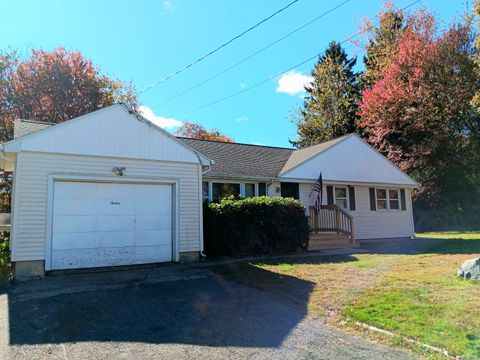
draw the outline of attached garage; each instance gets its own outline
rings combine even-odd
[[[91,268],[166,262],[191,261],[197,259],[203,250],[202,207],[202,173],[210,167],[210,160],[142,117],[120,104],[20,137],[3,144],[2,165],[14,171],[13,205],[11,242],[12,259],[15,263],[17,279],[43,275],[45,271],[67,269]]]
[[[173,226],[174,222],[173,211],[174,188],[172,184],[151,184],[67,181],[54,181],[51,250],[50,262],[47,256],[46,270],[84,268],[166,262],[173,262]]]

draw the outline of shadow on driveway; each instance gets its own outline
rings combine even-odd
[[[296,294],[296,308],[267,294],[235,282],[227,281],[222,276],[203,270],[208,275],[204,278],[172,281],[149,285],[144,284],[120,289],[82,292],[26,301],[16,301],[14,295],[9,296],[10,345],[96,341],[191,344],[217,346],[267,347],[278,347],[289,333],[305,318],[308,299],[314,284],[294,277],[284,276],[284,280],[295,284],[294,289],[303,289]],[[266,277],[265,270],[255,268],[259,276]],[[266,276],[279,276],[270,273]]]

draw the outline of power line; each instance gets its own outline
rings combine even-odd
[[[170,74],[161,79],[153,84],[147,87],[140,91],[137,95],[139,95],[147,91],[160,84],[177,75],[189,68],[200,62],[206,58],[220,50],[233,42],[261,25],[287,9],[291,6],[301,0],[293,0],[285,6],[259,22],[245,30],[231,39],[224,43],[202,56],[191,62],[190,64],[186,65]]]
[[[257,51],[212,76],[191,87],[176,95],[151,108],[155,109],[168,103],[186,94],[211,81],[223,74],[238,66],[254,57],[287,38],[308,26],[319,20],[325,16],[339,8],[352,0],[345,0],[336,6],[323,13],[315,18],[292,31],[286,34],[280,38]]]
[[[275,78],[309,62],[310,61],[323,55],[327,51],[323,51],[281,72],[267,78],[263,80],[241,90],[198,107],[182,112],[176,115],[170,116],[173,118],[177,118],[186,114],[188,114],[219,103],[246,92],[251,90],[270,81]],[[340,45],[342,45],[347,42],[348,42],[369,30],[367,28],[359,32],[340,42]],[[400,10],[401,11],[405,10],[413,6],[423,0],[416,0]]]

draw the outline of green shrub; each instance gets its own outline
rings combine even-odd
[[[10,238],[6,237],[2,239],[0,237],[0,285],[7,282],[11,280],[13,276],[13,271],[11,267],[10,260],[9,239]]]
[[[204,234],[205,252],[209,257],[226,256],[239,256],[259,254],[268,254],[294,251],[299,248],[304,249],[308,248],[309,230],[308,221],[302,204],[298,201],[293,199],[276,197],[257,197],[244,199],[226,198],[217,203],[204,203]]]

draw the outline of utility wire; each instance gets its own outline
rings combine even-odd
[[[323,13],[315,18],[292,31],[286,34],[280,38],[257,51],[212,76],[191,87],[176,95],[153,107],[152,106],[152,110],[164,105],[186,94],[211,81],[223,74],[238,66],[254,57],[287,38],[308,26],[319,20],[325,16],[339,8],[352,0],[345,0],[336,6]]]
[[[327,51],[323,51],[281,72],[267,78],[263,80],[241,90],[198,107],[182,112],[176,115],[171,116],[172,118],[176,118],[205,108],[211,106],[229,99],[253,89],[270,81],[275,78],[309,62],[310,61],[323,55]],[[342,45],[347,42],[348,42],[364,33],[370,29],[366,28],[344,40],[339,43]],[[403,11],[413,6],[423,0],[416,0],[400,10]]]
[[[149,86],[140,91],[137,95],[139,95],[147,91],[168,80],[200,62],[206,58],[220,50],[233,42],[261,25],[274,17],[284,11],[291,6],[301,0],[293,0],[285,6],[272,14],[234,37],[226,42],[220,45],[214,49],[202,56],[198,58],[189,64],[184,66]]]

